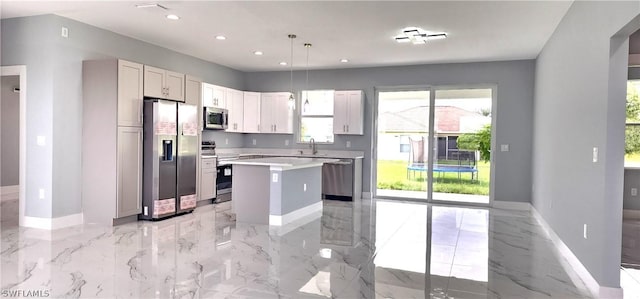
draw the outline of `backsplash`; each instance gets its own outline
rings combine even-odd
[[[233,133],[228,133],[223,131],[213,130],[204,130],[202,134],[202,141],[215,141],[218,148],[236,148],[243,147],[244,143],[243,138],[243,134]]]

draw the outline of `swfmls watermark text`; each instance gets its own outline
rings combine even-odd
[[[0,297],[5,298],[33,298],[50,297],[51,295],[50,290],[46,289],[0,289]]]

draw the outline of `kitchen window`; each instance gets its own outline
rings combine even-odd
[[[308,91],[302,91],[300,115],[300,132],[298,141],[302,143],[308,143],[312,137],[316,143],[334,143],[333,124],[334,94],[334,90],[310,90]]]

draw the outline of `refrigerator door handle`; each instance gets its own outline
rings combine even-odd
[[[162,160],[165,161],[173,161],[173,140],[163,140],[163,156]]]

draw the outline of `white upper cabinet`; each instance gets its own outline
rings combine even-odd
[[[201,79],[187,75],[185,79],[185,103],[198,107],[197,111],[199,111],[198,124],[199,131],[203,130],[202,129],[202,109],[201,98],[202,100],[201,94],[202,90],[201,86],[202,84]]]
[[[260,133],[260,123],[261,119],[260,115],[261,99],[261,94],[256,92],[244,92],[243,101],[243,133]]]
[[[168,71],[166,71],[165,84],[167,92],[167,99],[176,100],[176,101],[185,102],[185,76],[184,74]]]
[[[286,92],[275,92],[271,93],[262,93],[261,98],[260,132],[263,133],[289,134],[293,134],[293,111],[288,106],[288,101],[290,93]]]
[[[244,107],[243,92],[238,90],[231,89],[227,89],[226,108],[229,114],[228,121],[228,128],[225,130],[228,132],[243,132]]]
[[[364,100],[363,93],[360,89],[356,91],[335,91],[334,96],[334,134],[351,135],[363,135],[364,113]]]
[[[117,90],[118,94],[117,114],[118,126],[131,126],[140,127],[144,124],[142,123],[143,107],[143,66],[144,65],[122,60],[118,60],[118,86]]]
[[[202,83],[202,103],[203,107],[207,107],[226,108],[226,104],[225,103],[227,95],[227,88],[206,83]]]
[[[185,101],[187,104],[199,106],[201,105],[201,79],[187,75],[186,77],[185,96]]]
[[[183,74],[170,71],[145,65],[144,68],[144,96],[149,97],[167,99],[184,102],[185,87],[185,75]]]

